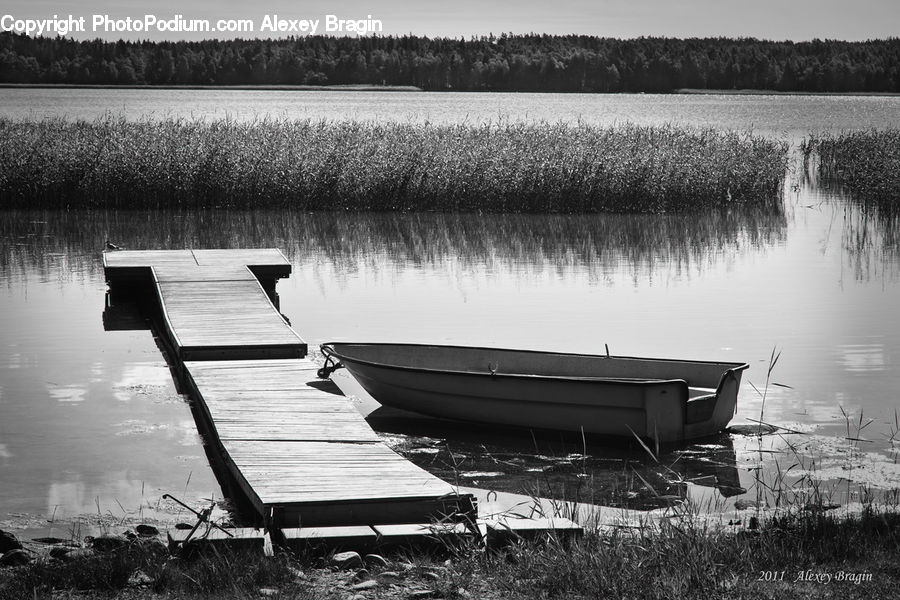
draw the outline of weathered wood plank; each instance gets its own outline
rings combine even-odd
[[[287,323],[272,303],[256,277],[245,267],[243,272],[230,266],[219,272],[217,268],[193,266],[174,269],[161,268],[164,279],[160,279],[155,266],[153,273],[168,333],[183,360],[195,359],[303,357],[306,352],[306,344]],[[192,269],[204,270],[212,273],[201,281],[181,280],[182,276]]]
[[[231,265],[274,266],[290,266],[289,262],[280,250],[273,248],[264,248],[260,249],[220,249],[146,250],[123,250],[103,252],[104,266],[116,267],[135,267],[154,266],[158,264],[181,264],[192,263],[198,265],[216,265],[227,264]]]
[[[179,282],[232,281],[255,281],[256,277],[247,266],[225,266],[214,269],[193,264],[185,265],[154,265],[154,269],[158,282]]]
[[[290,276],[291,264],[278,249],[270,249],[200,250],[128,250],[104,252],[102,258],[107,281],[125,283],[143,281],[147,281],[150,267],[165,267],[175,269],[187,269],[191,267],[221,267],[230,268],[237,267],[248,268],[259,278],[272,280]]]
[[[263,511],[269,511],[290,523],[347,524],[429,520],[439,510],[447,510],[448,497],[456,497],[454,487],[404,459],[382,443],[348,399],[327,389],[312,387],[321,383],[315,378],[316,365],[309,360],[185,362],[189,383],[195,390],[203,411],[217,437],[216,441],[240,485]]]

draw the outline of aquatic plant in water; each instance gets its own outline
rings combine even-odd
[[[130,121],[110,118],[93,122],[50,119],[23,122],[0,118],[0,206],[7,208],[238,208],[289,207],[302,210],[353,210],[583,213],[590,212],[667,212],[739,205],[779,206],[787,162],[787,144],[747,133],[666,126],[623,125],[610,127],[562,124],[491,123],[482,125],[446,125],[317,121],[263,120],[255,122],[163,120]]]
[[[873,130],[845,132],[838,135],[830,134],[813,135],[803,142],[802,149],[807,168],[817,158],[817,172],[824,180],[844,185],[855,199],[867,206],[874,205],[887,217],[896,217],[900,209],[900,129]]]

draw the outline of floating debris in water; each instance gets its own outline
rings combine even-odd
[[[729,426],[726,431],[733,434],[750,436],[774,434],[778,431],[778,427],[765,424],[743,424]]]
[[[121,431],[119,431],[114,435],[119,436],[125,436],[152,433],[158,431],[162,431],[170,429],[170,425],[154,423],[152,424],[142,420],[128,420],[113,426],[125,428]]]

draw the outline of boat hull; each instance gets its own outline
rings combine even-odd
[[[381,404],[436,417],[509,426],[559,430],[606,436],[638,436],[664,443],[712,435],[722,430],[734,415],[743,364],[548,353],[511,350],[396,344],[355,344],[333,343],[322,346],[325,353],[338,359],[370,395]]]

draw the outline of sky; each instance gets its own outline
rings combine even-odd
[[[367,19],[381,21],[380,36],[409,34],[460,38],[505,33],[581,34],[620,38],[647,36],[684,37],[753,37],[772,40],[844,39],[850,41],[900,36],[900,0],[528,0],[516,2],[493,0],[457,0],[453,2],[429,0],[259,0],[255,2],[226,3],[209,0],[166,0],[159,2],[132,0],[96,0],[85,2],[67,2],[36,0],[4,0],[0,8],[3,27],[13,27],[16,21],[53,19],[84,18],[84,31],[71,31],[67,34],[77,39],[178,39],[280,37],[305,34],[300,21],[307,20],[307,33],[318,20],[317,34],[356,35],[346,23],[340,29],[325,30],[327,15],[374,29]],[[177,24],[173,31],[159,31],[159,22],[172,22],[178,14],[185,20],[205,19],[214,27],[221,20],[243,20],[252,23],[252,31],[203,33],[189,32],[189,26]],[[110,21],[123,20],[144,21],[147,14],[158,23],[142,31],[104,26],[94,27],[93,15],[108,16]],[[286,31],[263,29],[268,16],[269,25],[274,22],[273,15],[277,15]]]

